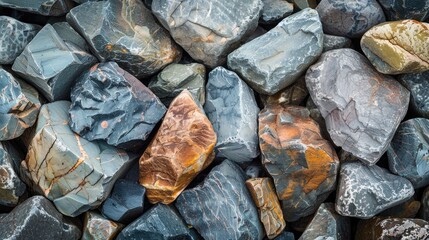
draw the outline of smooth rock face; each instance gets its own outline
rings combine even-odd
[[[21,181],[18,174],[18,170],[15,166],[15,162],[18,162],[22,159],[16,154],[16,150],[10,148],[14,148],[12,144],[8,142],[0,142],[0,205],[8,207],[13,207],[17,205],[20,197],[24,194],[26,189],[26,185]]]
[[[429,82],[429,71],[425,71],[427,72],[412,74],[408,74],[400,75],[398,81],[410,91],[411,98],[410,99],[410,108],[418,115],[422,117],[429,118],[429,85],[426,83]]]
[[[282,205],[284,217],[288,221],[295,221],[302,217],[308,216],[316,211],[319,206],[335,188],[336,180],[339,164],[338,158],[335,151],[328,141],[324,140],[320,134],[320,129],[316,122],[311,119],[309,115],[309,111],[303,107],[291,106],[284,108],[275,106],[262,110],[259,115],[259,129],[260,145],[262,157],[262,162],[268,172],[273,178],[277,193]]]
[[[179,196],[176,202],[176,206],[187,223],[195,227],[204,239],[210,240],[221,239],[262,239],[264,235],[264,231],[258,217],[257,209],[253,202],[250,194],[245,185],[245,177],[243,172],[236,164],[229,160],[224,160],[221,164],[213,168],[204,181],[194,188],[186,190]]]
[[[170,106],[158,131],[151,143],[146,149],[140,160],[140,182],[147,190],[147,197],[151,203],[161,202],[167,204],[173,202],[199,172],[206,168],[212,161],[214,157],[213,150],[216,143],[216,135],[210,122],[202,109],[187,90],[183,90],[181,94],[174,99]]]
[[[423,0],[424,1],[416,0],[378,0],[378,1],[385,11],[388,20],[395,20],[412,19],[422,21],[429,17],[429,1]]]
[[[90,141],[95,140],[104,140],[110,145],[128,149],[134,149],[142,146],[155,126],[161,119],[166,111],[165,107],[157,97],[145,86],[136,78],[121,68],[114,62],[109,62],[96,65],[79,77],[71,91],[70,128],[84,138]]]
[[[72,0],[0,0],[0,7],[6,7],[14,9],[21,11],[34,13],[47,16],[60,16],[64,15],[74,6]]]
[[[84,38],[77,33],[67,22],[57,22],[53,24],[52,25],[52,26],[60,37],[65,41],[63,42],[68,42],[73,44],[81,49],[86,51],[86,53],[90,51],[89,47]]]
[[[117,178],[124,173],[132,162],[133,156],[122,151],[102,143],[90,142],[73,133],[68,124],[70,103],[65,100],[43,105],[40,112],[35,135],[31,142],[26,159],[21,164],[21,176],[25,176],[27,182],[37,193],[42,194],[52,201],[60,212],[65,215],[74,217],[92,208],[99,206],[108,196]]]
[[[87,41],[96,57],[101,61],[115,61],[122,68],[138,78],[146,77],[155,73],[167,65],[180,60],[181,53],[166,31],[156,22],[151,13],[143,4],[140,0],[126,0],[122,1],[112,0],[97,2],[88,2],[73,8],[67,16],[67,20],[71,26],[83,36]],[[93,16],[99,16],[95,20]]]
[[[85,213],[84,224],[83,234],[81,240],[114,240],[116,236],[122,228],[122,225],[109,220],[105,218],[100,214],[94,211],[89,211]]]
[[[292,14],[294,9],[293,4],[288,2],[284,0],[262,0],[263,6],[261,13],[261,17],[259,21],[263,23],[268,24],[273,23],[282,19]]]
[[[205,0],[187,1],[160,0],[152,2],[152,10],[154,14],[165,28],[169,30],[171,35],[178,44],[195,60],[200,61],[212,68],[224,64],[228,54],[237,47],[241,40],[249,35],[256,29],[262,7],[262,0],[226,0],[204,1]]]
[[[333,35],[353,38],[357,38],[361,36],[372,27],[386,20],[383,10],[376,0],[342,1],[344,0],[321,0],[316,9],[318,12],[323,25],[323,29],[325,33]]]
[[[273,95],[260,95],[262,103],[266,107],[273,105],[280,105],[284,107],[290,105],[299,105],[308,97],[308,92],[305,81],[305,74],[297,79],[293,84],[281,90],[277,93]]]
[[[208,82],[206,86],[207,97],[204,109],[208,117],[212,124],[217,136],[217,142],[215,148],[218,154],[215,156],[227,158],[238,163],[250,162],[259,155],[257,129],[257,121],[259,109],[252,89],[233,72],[225,69],[222,67],[218,67],[210,72]]]
[[[16,59],[12,68],[16,72],[24,78],[35,87],[50,101],[69,99],[70,94],[70,90],[76,79],[81,73],[95,63],[96,59],[91,55],[71,43],[63,41],[51,24],[46,24],[25,48],[21,55]]]
[[[332,35],[324,34],[323,48],[323,52],[326,52],[330,50],[344,48],[350,48],[352,45],[352,43],[350,39],[346,37],[336,36]]]
[[[306,83],[312,99],[317,106],[325,120],[328,131],[334,143],[355,156],[360,158],[367,164],[375,164],[386,150],[397,128],[407,112],[409,100],[409,91],[391,77],[378,73],[361,54],[351,49],[338,49],[324,53],[316,64],[309,68],[306,75]]]
[[[323,44],[323,37],[322,26],[316,11],[308,8],[290,16],[281,21],[277,26],[265,34],[245,44],[233,52],[228,57],[228,67],[236,72],[256,91],[262,94],[272,95],[295,82],[305,71],[319,56],[322,52]]]
[[[375,166],[368,166],[360,162],[348,162],[342,163],[339,178],[339,183],[337,187],[336,210],[340,215],[368,219],[385,210],[406,201],[413,196],[414,190],[410,181],[405,178],[391,174],[385,169]]]

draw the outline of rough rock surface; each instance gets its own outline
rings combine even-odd
[[[292,14],[294,9],[294,8],[293,4],[288,2],[284,0],[262,0],[263,6],[261,13],[261,17],[259,21],[265,24],[275,23],[275,22],[280,20]]]
[[[273,95],[260,95],[262,103],[266,107],[273,105],[280,105],[284,107],[288,105],[299,105],[308,97],[308,92],[305,81],[305,74],[297,79],[293,84],[281,90],[277,93]]]
[[[399,80],[401,84],[407,88],[410,92],[411,97],[410,100],[410,107],[414,112],[416,114],[422,117],[429,118],[429,85],[426,83],[429,82],[429,71],[425,71],[427,72],[412,74],[404,74],[399,76]]]
[[[34,13],[47,16],[61,16],[66,14],[74,6],[72,0],[0,0],[0,7],[5,7],[15,9],[21,11]]]
[[[123,226],[105,218],[100,214],[94,211],[89,211],[85,213],[84,222],[84,226],[82,238],[81,240],[114,240],[117,235]]]
[[[324,34],[323,47],[323,52],[327,52],[327,51],[336,49],[345,48],[349,48],[352,46],[352,42],[349,38],[345,37],[337,36],[332,35]]]
[[[385,11],[387,19],[391,21],[394,20],[412,19],[422,21],[429,17],[429,1],[423,0],[424,1],[414,0],[378,0],[378,1]]]
[[[17,205],[21,196],[23,195],[26,189],[26,185],[20,180],[19,176],[19,172],[15,164],[21,160],[20,156],[19,156],[11,143],[7,142],[0,142],[0,205],[8,207],[13,207]]]

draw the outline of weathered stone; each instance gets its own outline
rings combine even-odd
[[[413,20],[423,21],[429,17],[429,1],[425,0],[421,1],[417,0],[378,0],[378,1],[385,11],[387,19],[392,21],[392,20],[415,19]]]
[[[147,190],[146,195],[151,203],[161,202],[167,204],[173,202],[177,197],[196,176],[201,171],[207,167],[212,161],[214,157],[213,150],[216,143],[216,135],[210,122],[203,110],[193,98],[189,91],[183,90],[181,94],[176,97],[171,104],[157,133],[150,144],[146,149],[140,160],[140,182]]]
[[[105,218],[100,214],[93,211],[89,211],[85,213],[83,234],[81,240],[114,240],[117,234],[119,233],[123,226],[122,225],[109,220]]]
[[[241,40],[251,33],[257,28],[260,12],[263,6],[261,0],[225,0],[208,1],[201,0],[187,1],[160,0],[152,2],[152,10],[154,14],[165,28],[169,30],[174,39],[192,58],[205,64],[213,68],[225,63],[226,57],[229,53],[237,47]]]
[[[26,189],[26,185],[21,181],[18,174],[18,170],[15,166],[15,161],[20,161],[19,155],[17,155],[14,148],[12,144],[8,142],[0,142],[0,205],[8,207],[13,207],[17,205],[20,198],[24,193]]]
[[[143,4],[140,0],[126,0],[122,1],[114,0],[94,2],[85,3],[73,8],[67,16],[67,20],[72,27],[86,39],[96,57],[101,61],[115,61],[124,69],[133,75],[138,78],[145,77],[153,74],[169,64],[180,60],[181,53],[166,31],[156,22],[152,14]],[[98,16],[96,19],[92,16]]]
[[[375,164],[384,153],[397,128],[407,112],[409,100],[409,91],[391,77],[378,73],[361,54],[351,49],[338,49],[325,52],[316,64],[309,68],[306,75],[306,83],[312,99],[317,106],[325,120],[328,131],[334,143],[355,156],[360,158],[367,164]]]
[[[350,48],[352,45],[352,43],[350,39],[346,37],[336,36],[332,35],[324,34],[323,48],[323,52],[326,52],[330,50],[344,48]]]
[[[284,19],[274,28],[265,34],[242,46],[228,55],[228,67],[236,72],[256,91],[262,94],[272,95],[295,82],[318,57],[322,53],[323,37],[322,26],[316,11],[312,9],[305,9]]]
[[[390,174],[387,170],[375,165],[373,166],[368,166],[360,162],[347,162],[341,164],[341,168],[339,176],[339,183],[337,189],[336,210],[340,215],[368,219],[389,208],[402,203],[411,198],[414,194],[414,190],[410,181],[405,178],[396,175]]]
[[[308,95],[308,91],[306,87],[305,78],[305,74],[297,79],[293,84],[281,90],[277,93],[273,95],[260,95],[263,105],[266,107],[273,105],[280,105],[284,107],[290,105],[299,105],[306,99]]]
[[[66,14],[74,5],[71,0],[0,0],[0,7],[5,7],[15,9],[21,11],[27,12],[34,13],[47,16],[61,16]]]
[[[26,159],[21,164],[21,176],[25,176],[25,180],[37,193],[42,194],[52,201],[61,213],[68,216],[76,216],[92,208],[99,206],[108,196],[117,178],[124,173],[135,157],[101,142],[90,142],[73,133],[68,124],[70,103],[65,100],[43,105],[40,112],[35,135],[31,142]]]
[[[377,215],[380,216],[385,216],[399,218],[415,218],[418,213],[421,206],[421,205],[420,201],[417,201],[413,198],[412,198],[405,202],[388,209]]]
[[[385,21],[385,16],[381,7],[376,0],[342,1],[344,0],[321,0],[316,9],[318,12],[323,25],[323,29],[325,33],[340,36],[355,38],[361,37],[367,30],[376,25]]]
[[[52,25],[52,26],[60,37],[64,42],[68,42],[73,44],[81,49],[86,51],[86,53],[90,51],[89,47],[84,38],[77,33],[67,22],[57,22],[53,24]]]
[[[419,217],[427,221],[429,221],[429,187],[427,187],[424,191],[422,195],[421,204],[421,210],[420,212]]]
[[[429,85],[427,84],[429,81],[429,71],[425,71],[427,72],[412,74],[408,74],[400,75],[398,79],[402,85],[406,87],[410,92],[411,97],[410,100],[410,107],[412,111],[419,116],[429,118]]]
[[[316,8],[317,4],[317,2],[316,0],[288,0],[289,2],[293,1],[295,4],[299,9],[312,8]]]
[[[315,212],[319,206],[335,188],[336,178],[339,166],[338,158],[335,151],[328,141],[324,140],[320,134],[320,129],[316,122],[310,118],[309,111],[303,107],[290,106],[285,108],[278,106],[276,107],[266,108],[259,113],[259,133],[262,162],[268,172],[273,178],[277,193],[282,205],[284,217],[288,221],[295,221],[302,217],[307,216]]]
[[[90,141],[95,140],[104,140],[110,145],[128,149],[135,149],[142,146],[155,126],[161,119],[166,111],[165,107],[157,97],[145,86],[136,78],[121,68],[114,62],[108,62],[95,65],[88,71],[81,75],[74,86],[71,91],[70,128],[84,138]]]
[[[420,22],[413,20],[405,20],[403,21],[398,21],[382,23],[372,28],[364,34],[361,40],[361,47],[363,52],[378,71],[385,74],[392,74],[415,73],[423,72],[429,70],[429,23]]]
[[[288,2],[285,0],[262,0],[263,6],[261,13],[261,17],[259,21],[266,24],[274,23],[292,14],[294,9],[294,8],[293,4]]]

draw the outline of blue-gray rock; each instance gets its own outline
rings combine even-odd
[[[350,48],[352,45],[352,43],[350,39],[346,37],[337,36],[326,34],[324,34],[323,48],[323,52],[324,52],[335,49],[346,48]]]
[[[27,46],[18,58],[14,62],[12,69],[35,87],[50,101],[69,99],[71,86],[73,85],[77,77],[85,70],[95,63],[96,59],[91,55],[73,44],[64,41],[50,24],[46,24]]]
[[[257,28],[260,12],[263,6],[261,0],[220,0],[206,1],[202,0],[186,1],[164,0],[159,0],[152,3],[152,11],[161,23],[170,33],[173,38],[194,60],[199,61],[212,68],[224,64],[229,53],[237,47],[241,40],[245,38],[249,35]]]
[[[288,2],[285,0],[262,0],[263,6],[261,13],[261,17],[259,21],[262,23],[267,24],[274,23],[292,14],[294,9],[294,8],[293,4]]]
[[[61,16],[66,14],[74,5],[72,0],[0,0],[0,7],[5,7],[15,9],[21,11],[33,13],[42,15],[47,16]]]
[[[337,194],[335,207],[337,212],[342,215],[364,219],[368,219],[385,210],[400,204],[411,198],[414,194],[414,190],[410,181],[405,178],[390,173],[386,170],[376,165],[372,166],[368,166],[360,162],[347,162],[342,163],[339,176],[339,182],[337,188]]]
[[[263,176],[263,173],[264,171],[261,165],[259,164],[252,164],[245,168],[245,171],[246,179],[254,178],[258,178]]]
[[[378,1],[385,11],[387,20],[393,21],[395,20],[412,19],[422,21],[429,17],[429,1],[425,0],[378,0]]]
[[[176,206],[187,223],[193,226],[201,235],[205,240],[224,239],[262,239],[264,235],[264,230],[259,220],[257,209],[245,185],[245,177],[243,172],[236,164],[229,160],[224,160],[221,164],[213,168],[209,174],[202,183],[193,188],[183,191],[176,201]]]
[[[71,91],[70,126],[72,130],[84,138],[90,141],[95,140],[104,140],[110,145],[128,149],[136,149],[142,146],[155,126],[161,119],[167,110],[161,102],[146,86],[133,76],[121,68],[114,62],[95,64],[90,70],[81,75],[74,86]]]
[[[97,212],[93,211],[89,211],[85,213],[84,221],[84,225],[83,232],[81,240],[114,240],[119,232],[123,227],[123,225],[114,222],[107,219]]]
[[[21,160],[19,156],[11,143],[7,142],[0,142],[0,205],[8,207],[13,207],[17,205],[19,201],[21,196],[25,193],[26,186],[20,179],[18,174],[20,170],[16,168],[15,162],[19,162]]]
[[[284,88],[294,83],[319,56],[322,52],[323,44],[323,38],[322,25],[315,10],[308,8],[290,16],[281,21],[277,26],[265,34],[247,43],[228,55],[228,67],[236,72],[256,91],[262,94],[272,95]]]
[[[87,52],[91,51],[90,50],[88,44],[87,44],[85,39],[81,36],[66,22],[57,22],[53,24],[52,25],[52,26],[60,37],[64,42],[68,42],[73,44],[81,49],[86,51]]]
[[[295,240],[295,237],[293,233],[291,232],[283,231],[280,235],[275,238],[274,240]]]
[[[206,86],[207,97],[204,109],[217,135],[217,142],[215,148],[218,157],[227,158],[238,163],[250,162],[259,155],[257,128],[257,124],[258,114],[260,110],[257,105],[252,89],[233,72],[225,69],[222,67],[218,67],[210,72],[208,82]]]
[[[425,71],[427,72],[420,73],[406,74],[400,75],[398,79],[401,84],[407,88],[410,92],[411,97],[410,100],[410,106],[411,110],[413,110],[415,114],[422,117],[429,118],[429,85],[427,84],[429,81],[429,71]]]

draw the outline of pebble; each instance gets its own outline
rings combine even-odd
[[[122,225],[114,222],[107,219],[97,212],[93,211],[87,211],[84,216],[84,223],[83,234],[81,240],[114,240],[122,228]]]
[[[21,180],[19,174],[19,169],[16,168],[16,163],[20,163],[21,159],[19,154],[12,144],[13,143],[7,142],[0,142],[0,205],[8,207],[15,207],[19,203],[20,197],[24,194],[26,190],[26,186]]]
[[[285,0],[262,0],[263,6],[261,13],[261,17],[259,20],[260,23],[267,24],[271,24],[281,20],[286,17],[292,14],[294,10],[294,4],[290,3]]]
[[[336,49],[345,48],[350,48],[352,47],[352,43],[351,39],[347,38],[348,37],[337,36],[326,34],[324,34],[323,43],[323,52],[325,52]]]

